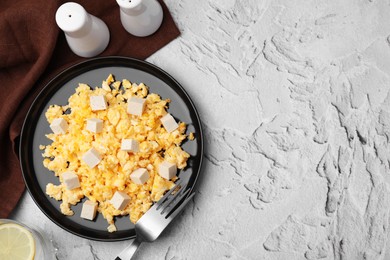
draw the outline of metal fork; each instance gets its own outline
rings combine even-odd
[[[151,242],[157,239],[162,232],[183,209],[187,203],[191,200],[195,193],[192,193],[187,199],[186,197],[191,190],[185,190],[186,185],[181,185],[180,181],[172,188],[156,203],[141,217],[135,225],[136,237],[131,244],[120,253],[114,260],[127,260],[131,259],[142,242]],[[176,189],[180,186],[179,190]]]

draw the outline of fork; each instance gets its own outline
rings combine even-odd
[[[195,193],[193,193],[186,198],[190,191],[190,189],[185,191],[186,185],[182,186],[180,181],[172,188],[156,203],[139,219],[135,225],[136,237],[131,244],[120,253],[114,260],[127,260],[131,259],[142,242],[152,242],[157,239],[164,230],[183,209],[187,203],[191,200]],[[176,189],[180,186],[179,190]]]

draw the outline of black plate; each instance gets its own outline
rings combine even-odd
[[[99,213],[94,222],[80,218],[82,202],[72,207],[75,215],[70,217],[62,215],[59,207],[60,203],[45,194],[45,188],[48,183],[60,184],[58,178],[50,171],[43,166],[43,157],[38,145],[48,145],[51,141],[44,136],[51,131],[44,114],[49,105],[55,104],[60,105],[66,105],[69,97],[73,94],[78,83],[86,83],[92,87],[101,86],[101,83],[111,72],[117,80],[128,79],[132,82],[138,83],[142,82],[148,86],[151,92],[159,94],[164,99],[168,98],[172,100],[169,106],[169,112],[178,120],[188,123],[187,132],[194,132],[196,137],[195,141],[187,141],[182,146],[191,156],[188,162],[188,167],[178,173],[180,178],[188,183],[188,188],[193,189],[201,169],[203,154],[203,139],[200,119],[193,103],[188,95],[179,83],[164,71],[149,63],[134,59],[122,57],[104,57],[89,60],[73,66],[59,74],[41,91],[31,106],[24,122],[20,142],[20,159],[23,176],[29,192],[37,205],[53,222],[67,231],[85,238],[103,241],[115,241],[129,239],[135,236],[134,226],[130,221],[128,216],[122,217],[117,217],[115,223],[118,231],[110,234],[107,230],[108,223]]]

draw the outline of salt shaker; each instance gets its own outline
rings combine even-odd
[[[144,37],[153,34],[160,26],[162,22],[163,18],[163,12],[162,8],[160,4],[157,0],[116,0],[120,8],[120,17],[123,27],[131,34],[140,37]]]
[[[68,2],[59,7],[56,13],[56,24],[65,32],[66,39],[72,51],[79,56],[89,58],[97,55],[104,51],[109,42],[110,36],[107,25],[100,19],[90,14],[79,4],[72,2]]]

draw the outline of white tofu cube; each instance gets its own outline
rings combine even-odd
[[[67,189],[70,190],[80,187],[80,184],[78,176],[73,171],[63,172],[62,175],[63,181]]]
[[[160,176],[168,180],[172,179],[177,173],[177,169],[176,164],[171,163],[167,161],[165,161],[159,165],[159,170],[158,168],[159,174]]]
[[[130,176],[131,180],[136,184],[141,185],[145,183],[149,178],[149,172],[144,168],[140,168],[132,172],[132,174]]]
[[[68,124],[66,120],[62,118],[55,118],[50,125],[51,130],[52,128],[53,133],[58,134],[65,134],[68,128]]]
[[[94,118],[90,118],[92,119],[87,119],[87,124],[86,129],[94,133],[100,133],[102,131],[103,127],[103,121],[100,119]]]
[[[96,217],[97,207],[98,206],[97,202],[93,202],[89,200],[88,200],[83,203],[81,214],[80,216],[85,219],[92,220]]]
[[[92,148],[86,152],[83,156],[82,158],[85,163],[92,169],[93,168],[101,161],[101,157],[99,153],[96,149]]]
[[[145,107],[145,103],[146,99],[134,97],[133,97],[128,100],[128,105],[127,112],[130,114],[134,115],[141,116],[143,112]]]
[[[169,133],[177,129],[178,128],[178,124],[177,123],[171,114],[168,113],[160,119],[164,127],[168,133]]]
[[[131,139],[122,139],[121,146],[121,150],[131,152],[138,152],[139,150],[139,142],[137,140]]]
[[[107,103],[105,97],[103,95],[99,95],[97,96],[91,96],[90,99],[90,104],[92,111],[94,111],[105,110],[107,107]]]
[[[123,210],[127,205],[130,201],[130,197],[124,192],[118,191],[117,190],[112,198],[111,197],[110,203],[118,210]]]

